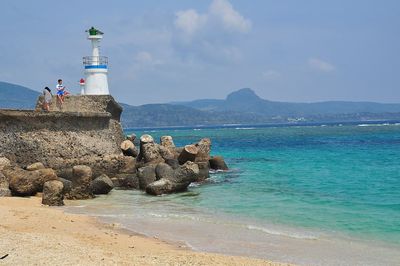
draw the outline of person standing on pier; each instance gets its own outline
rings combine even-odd
[[[56,86],[57,94],[57,98],[61,105],[62,104],[64,103],[65,87],[62,83],[62,79],[60,79],[59,78],[58,83]]]

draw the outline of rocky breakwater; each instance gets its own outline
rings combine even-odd
[[[210,162],[212,159],[210,155],[211,149],[211,140],[207,138],[202,139],[196,143],[187,145],[183,147],[176,147],[171,136],[161,136],[159,144],[155,142],[152,136],[148,135],[143,135],[140,139],[140,151],[137,160],[137,173],[139,189],[145,190],[148,194],[158,195],[184,191],[193,182],[202,182],[209,178]]]
[[[62,206],[64,198],[71,199],[91,199],[97,194],[106,194],[115,187],[126,189],[140,189],[152,195],[157,195],[184,191],[193,182],[201,182],[209,178],[209,168],[227,168],[221,157],[216,161],[210,156],[211,140],[206,138],[183,147],[176,147],[171,136],[163,136],[157,144],[151,135],[141,135],[139,153],[133,145],[123,146],[124,138],[120,122],[121,107],[109,94],[99,96],[68,96],[62,107],[52,106],[49,112],[40,111],[40,96],[37,110],[0,110],[0,196],[31,196],[39,192],[43,193],[43,204]]]

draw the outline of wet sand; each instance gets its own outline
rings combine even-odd
[[[102,224],[92,217],[83,215],[69,214],[63,212],[63,208],[42,206],[40,197],[22,198],[0,198],[0,259],[0,265],[287,265],[289,264],[275,263],[264,260],[208,253],[195,252],[181,246],[156,239],[142,236],[119,228],[117,224]]]

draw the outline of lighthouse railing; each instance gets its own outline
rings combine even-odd
[[[96,65],[108,65],[108,57],[102,56],[87,56],[83,57],[83,63],[85,66]]]

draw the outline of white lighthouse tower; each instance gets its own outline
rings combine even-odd
[[[84,95],[109,95],[108,82],[107,76],[108,68],[108,58],[100,55],[99,50],[99,46],[100,42],[103,37],[103,32],[102,32],[92,27],[85,32],[88,32],[88,39],[91,40],[92,46],[92,56],[87,56],[83,57],[83,62],[85,70],[85,75],[86,79],[84,84],[85,84],[83,92]]]

